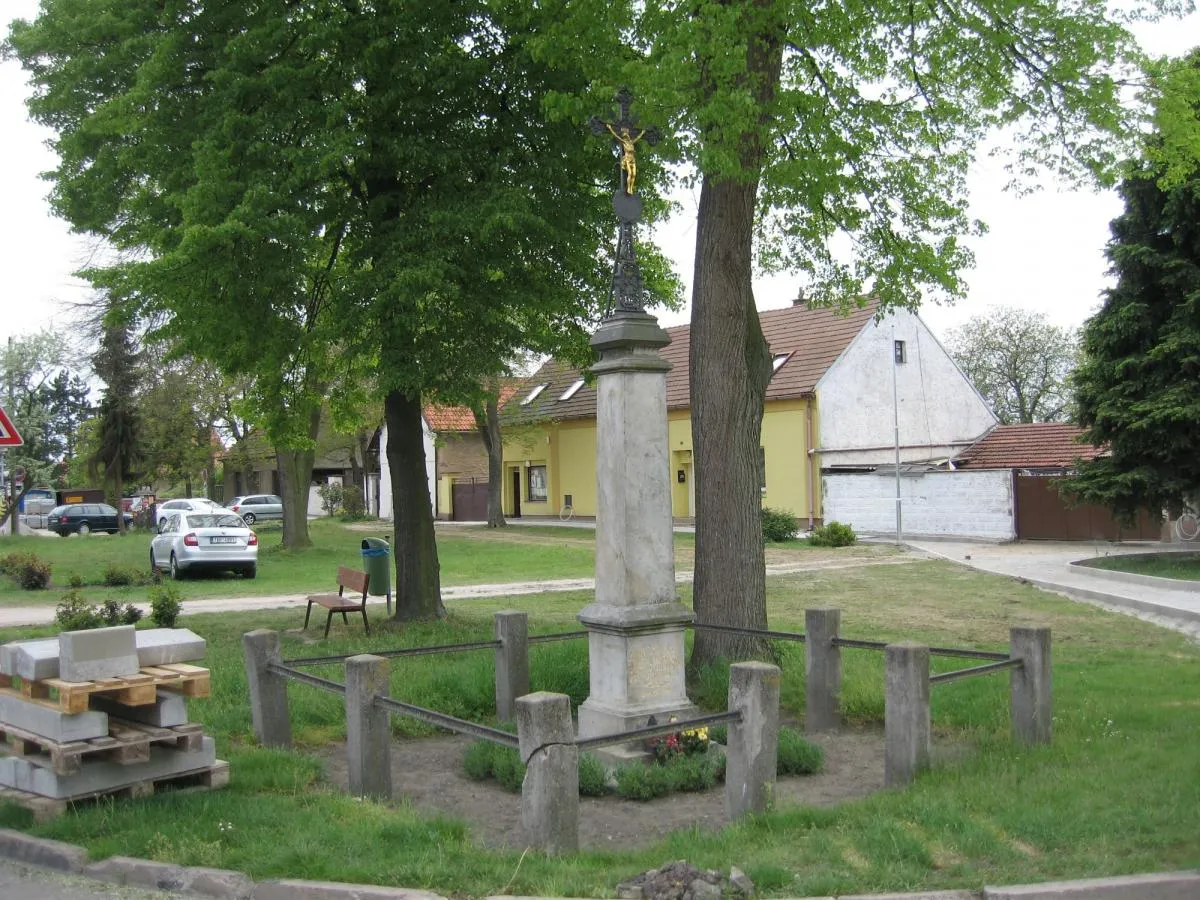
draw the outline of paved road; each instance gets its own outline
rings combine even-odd
[[[1122,544],[1099,542],[1023,542],[1000,544],[979,542],[936,540],[908,540],[909,545],[926,553],[988,572],[1025,579],[1038,586],[1138,617],[1200,638],[1200,584],[1193,590],[1125,582],[1106,576],[1103,570],[1086,571],[1070,565],[1074,561],[1102,556],[1170,550],[1176,545],[1162,545],[1151,542]]]
[[[185,895],[116,886],[101,882],[39,869],[28,868],[0,859],[0,897],[4,900],[166,900],[181,898]]]

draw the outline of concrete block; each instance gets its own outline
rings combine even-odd
[[[221,900],[249,900],[253,893],[254,883],[250,877],[241,872],[207,867],[189,867],[183,870],[183,891],[208,897],[221,898]]]
[[[885,786],[902,786],[912,780],[919,771],[928,768],[931,749],[930,686],[929,677],[929,647],[910,643],[889,644],[885,650]]]
[[[578,750],[575,746],[569,696],[537,691],[519,698],[516,705],[520,754],[527,767],[522,787],[521,811],[526,840],[533,846],[551,855],[572,852],[578,849],[579,799],[578,792]]]
[[[59,667],[59,640],[55,638],[11,642],[0,647],[0,672],[7,675],[20,677],[25,680],[37,680],[58,677]]]
[[[90,701],[91,708],[125,720],[162,727],[171,727],[188,723],[185,697],[177,691],[162,688],[158,688],[156,701],[152,704],[133,706],[120,703],[110,698],[93,696]]]
[[[1010,631],[1010,655],[1023,661],[1022,666],[1011,670],[1011,725],[1014,741],[1028,745],[1052,742],[1052,713],[1051,630],[1047,628],[1012,627]]]
[[[1001,887],[985,886],[983,894],[985,900],[1194,900],[1200,896],[1200,870],[1088,879]]]
[[[345,678],[346,692],[348,788],[355,796],[369,796],[388,799],[392,793],[390,757],[391,737],[389,712],[373,703],[375,695],[388,695],[390,676],[389,660],[371,655],[359,655],[347,659]]]
[[[837,730],[841,724],[840,699],[842,680],[841,647],[834,642],[840,632],[840,610],[832,608],[806,609],[805,669],[806,689],[805,732],[810,733]]]
[[[87,863],[88,854],[85,848],[58,841],[30,836],[21,832],[8,829],[0,829],[0,857],[35,866],[70,872],[80,872]]]
[[[137,673],[140,668],[137,655],[135,629],[132,625],[59,633],[59,677],[64,681],[79,682]]]
[[[501,642],[495,653],[495,684],[497,717],[502,721],[511,721],[515,715],[516,698],[529,693],[528,629],[528,617],[526,612],[508,610],[494,613],[495,638]]]
[[[726,753],[725,808],[727,819],[732,820],[748,814],[765,812],[770,805],[776,779],[781,675],[779,667],[759,662],[744,662],[730,665],[728,703],[729,710],[742,712],[742,720],[729,723]]]
[[[150,746],[149,760],[134,766],[125,765],[109,760],[86,761],[79,772],[65,776],[56,776],[49,767],[49,761],[32,758],[0,758],[0,786],[11,787],[50,798],[67,799],[88,794],[113,790],[147,781],[179,775],[208,768],[216,761],[213,738],[205,737],[200,751],[188,752],[156,746]]]
[[[100,880],[120,885],[134,885],[148,888],[175,891],[184,888],[183,867],[173,864],[120,856],[115,856],[84,866],[82,874]]]
[[[206,652],[206,640],[188,629],[180,628],[139,629],[136,633],[136,647],[140,666],[151,666],[175,663],[191,662],[203,659]]]
[[[108,732],[108,716],[103,712],[91,711],[75,714],[68,714],[44,704],[7,694],[0,694],[0,723],[4,723],[55,741],[64,742],[107,736]]]
[[[270,671],[269,666],[282,662],[279,633],[266,629],[259,629],[243,635],[244,655],[254,734],[260,743],[268,747],[290,748],[291,744],[291,733],[286,680]]]
[[[342,883],[294,880],[282,880],[262,883],[255,886],[252,896],[253,900],[445,900],[442,896],[428,891],[413,889]]]

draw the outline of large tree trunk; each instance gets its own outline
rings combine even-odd
[[[497,397],[488,396],[482,415],[479,410],[475,410],[475,420],[488,456],[488,473],[487,520],[488,527],[494,528],[507,526],[502,506],[503,472],[503,447]]]
[[[421,400],[392,390],[385,398],[385,419],[387,430],[387,461],[391,475],[394,534],[396,619],[407,620],[446,616],[440,593],[440,572],[434,528],[433,512],[429,493],[421,418]]]
[[[762,533],[759,465],[761,426],[765,392],[772,373],[770,351],[762,334],[752,291],[752,249],[758,182],[766,151],[756,133],[745,133],[738,143],[742,178],[704,177],[699,205],[690,338],[690,395],[696,482],[696,557],[693,597],[698,622],[763,630],[767,626],[764,546]],[[757,24],[747,38],[747,78],[765,126],[770,101],[779,83],[782,58],[782,23],[770,21],[775,10],[769,0],[761,0],[744,8]],[[690,674],[720,659],[736,660],[769,654],[769,643],[756,638],[697,629],[689,666]]]
[[[765,390],[772,371],[768,347],[762,335],[751,289],[751,242],[756,186],[705,179],[700,198],[692,322],[690,334],[690,396],[696,480],[696,547],[694,606],[698,622],[746,628],[766,629],[765,566],[762,531],[759,465],[761,426]],[[734,660],[763,654],[763,643],[753,638],[698,629],[689,666],[693,670],[722,658]]]
[[[312,546],[308,525],[308,503],[316,450],[312,448],[298,450],[277,448],[276,455],[283,509],[283,546],[293,550]],[[315,406],[310,415],[308,436],[316,441],[320,420],[320,406]]]
[[[280,492],[283,503],[283,545],[288,548],[297,549],[312,546],[308,525],[308,507],[310,488],[315,458],[315,449],[295,450],[277,449],[276,456],[280,485]]]

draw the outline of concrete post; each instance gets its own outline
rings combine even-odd
[[[526,840],[531,845],[551,855],[576,851],[578,847],[579,798],[578,793],[578,750],[575,746],[569,696],[537,691],[517,698],[516,707],[520,755],[527,768],[522,787],[521,811]]]
[[[392,793],[390,758],[391,733],[389,712],[374,703],[375,695],[388,695],[390,678],[390,664],[386,659],[372,655],[359,655],[347,659],[345,665],[348,780],[350,793],[357,796],[367,796],[389,799]]]
[[[246,672],[250,701],[254,734],[261,744],[268,747],[289,748],[291,744],[291,732],[286,683],[286,679],[270,672],[267,667],[271,663],[279,664],[282,660],[279,634],[274,630],[260,629],[244,634],[243,641]]]
[[[771,804],[776,776],[779,724],[780,668],[760,662],[742,662],[730,666],[728,700],[729,710],[741,712],[742,719],[728,726],[728,745],[726,749],[725,808],[727,819],[731,821],[747,814],[764,812]]]
[[[1011,670],[1011,724],[1014,741],[1023,744],[1049,744],[1052,738],[1052,708],[1051,633],[1050,628],[1013,627],[1010,631],[1010,657],[1022,659],[1022,666]]]
[[[834,608],[806,609],[806,639],[805,660],[806,694],[805,732],[812,733],[837,730],[840,725],[840,700],[842,676],[841,647],[834,642],[839,635],[841,610]]]
[[[529,693],[528,630],[528,615],[524,612],[507,610],[494,613],[495,638],[501,642],[495,653],[495,684],[497,717],[502,721],[511,721],[515,716],[517,698]]]
[[[930,758],[931,732],[930,707],[929,650],[927,646],[910,643],[890,644],[885,649],[885,786],[902,786],[912,780],[918,772],[928,767]]]

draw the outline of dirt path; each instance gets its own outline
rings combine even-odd
[[[447,814],[470,823],[472,838],[489,847],[526,847],[521,823],[519,795],[507,792],[494,781],[474,782],[465,775],[460,759],[471,738],[452,736],[393,742],[391,761],[394,792],[422,811]],[[716,831],[725,825],[722,786],[704,793],[681,793],[647,802],[628,801],[614,795],[603,798],[580,798],[580,844],[583,849],[636,848],[654,842],[673,830],[692,827]],[[776,792],[778,806],[803,805],[827,806],[868,795],[883,788],[884,744],[882,730],[870,729],[814,737],[826,752],[825,770],[814,776],[780,778]],[[344,790],[348,786],[344,744],[336,744],[325,754],[327,774],[331,782]],[[935,737],[935,761],[962,754],[962,746],[940,744]]]

